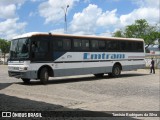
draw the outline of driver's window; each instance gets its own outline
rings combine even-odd
[[[46,57],[49,51],[49,41],[47,39],[43,38],[40,38],[32,42],[31,46],[32,48],[32,58],[37,59],[41,59],[42,60],[46,59]]]

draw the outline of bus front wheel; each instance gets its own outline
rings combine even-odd
[[[112,69],[112,73],[107,74],[112,77],[119,77],[121,73],[121,67],[120,66],[116,64],[117,65],[114,65]]]
[[[46,68],[42,68],[40,72],[40,79],[41,83],[46,84],[48,82],[49,76],[48,69]]]
[[[23,82],[26,84],[30,83],[30,79],[24,78],[22,78]]]

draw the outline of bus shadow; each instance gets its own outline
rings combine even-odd
[[[8,87],[14,83],[0,83],[0,90],[4,89]]]
[[[105,76],[101,78],[97,78],[93,76],[85,76],[87,77],[82,76],[84,77],[80,77],[76,78],[78,77],[73,78],[75,77],[71,78],[64,78],[66,77],[61,78],[57,78],[53,79],[55,78],[49,80],[47,83],[47,84],[44,85],[53,84],[61,84],[70,83],[81,82],[90,81],[103,80],[109,78],[108,76]],[[31,82],[27,84],[26,84],[22,82],[18,82],[15,84],[28,85],[41,85],[43,84],[39,81],[41,80],[37,80],[33,81],[31,79]]]
[[[103,77],[98,78],[93,76],[81,76],[75,77],[77,76],[70,78],[66,78],[64,77],[60,78],[50,79],[46,85],[51,84],[64,84],[68,83],[83,82],[91,81],[108,80],[117,79],[118,81],[118,78],[127,78],[132,77],[143,76],[150,75],[148,74],[121,74],[121,76],[117,78],[113,77],[108,77],[110,76],[106,75]],[[16,84],[29,85],[42,85],[40,81],[38,80],[34,81],[32,81],[28,84],[25,84],[21,82],[20,82]]]
[[[131,74],[132,73],[128,74],[121,74],[120,78],[124,78],[127,77],[125,78],[129,77],[127,78],[131,77],[135,77],[142,76],[151,75],[149,74],[139,74],[135,73]]]

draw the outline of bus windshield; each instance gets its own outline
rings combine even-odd
[[[16,39],[11,41],[10,54],[10,59],[13,60],[20,60],[29,58],[29,49],[30,51],[29,47],[30,49],[29,44],[29,39],[27,38],[19,38],[21,39]]]

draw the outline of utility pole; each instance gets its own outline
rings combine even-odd
[[[66,8],[62,7],[61,7],[64,11],[64,23],[65,21],[64,28],[64,32],[67,33],[67,10],[69,7],[69,5],[67,5]]]

